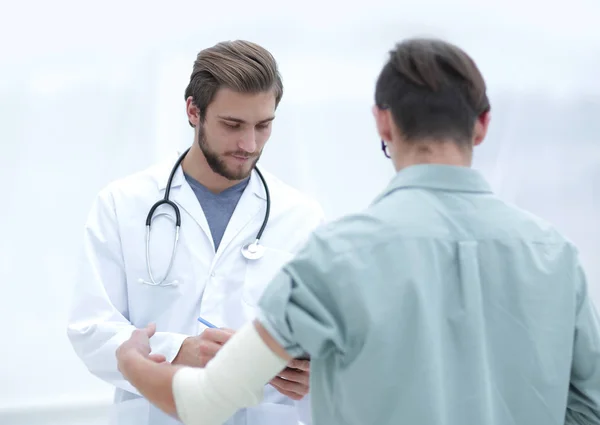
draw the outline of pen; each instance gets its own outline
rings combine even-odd
[[[217,328],[217,326],[216,326],[204,319],[200,317],[198,317],[197,320],[201,323],[202,323],[210,328]]]

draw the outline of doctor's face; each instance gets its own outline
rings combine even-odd
[[[251,93],[241,93],[225,88],[221,88],[207,109],[204,121],[196,125],[199,146],[213,172],[233,181],[241,180],[249,176],[254,166],[260,157],[263,148],[270,136],[272,123],[275,111],[275,96],[273,92]]]

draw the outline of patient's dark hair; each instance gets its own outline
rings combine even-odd
[[[461,48],[441,40],[420,38],[406,40],[396,45],[377,80],[375,94],[375,103],[381,108],[389,108],[395,123],[407,142],[414,142],[425,139],[438,140],[452,140],[462,146],[470,146],[475,120],[483,113],[489,111],[490,106],[486,91],[485,81],[473,60]]]

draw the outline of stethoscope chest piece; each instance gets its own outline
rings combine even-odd
[[[250,243],[243,246],[241,252],[244,257],[249,260],[256,260],[262,258],[264,254],[264,247],[258,243],[258,239],[257,241]]]

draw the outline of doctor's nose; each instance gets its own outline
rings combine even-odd
[[[245,134],[243,138],[238,142],[238,148],[250,154],[256,152],[257,148],[257,141],[256,136],[254,131],[252,131],[247,134]]]

